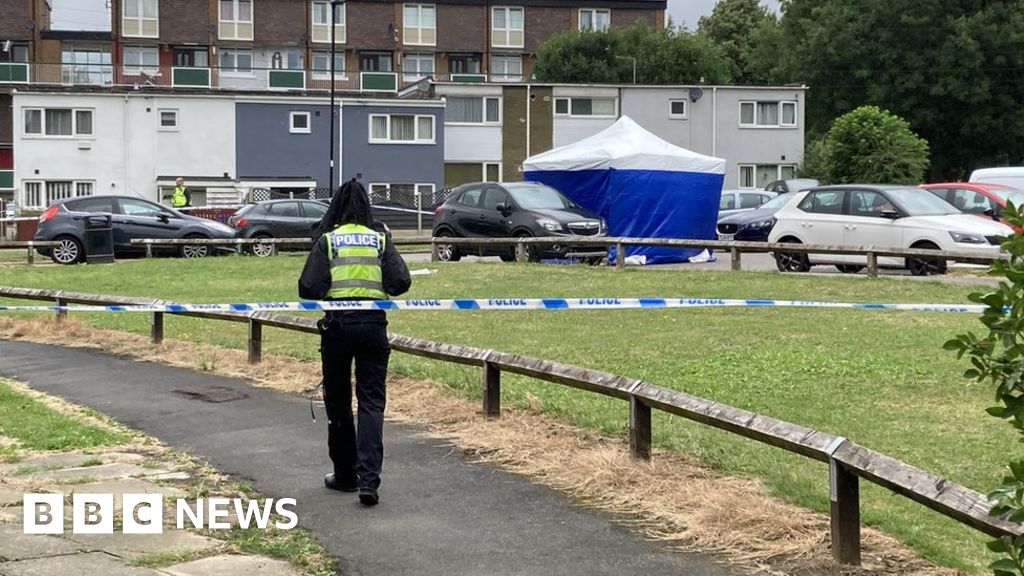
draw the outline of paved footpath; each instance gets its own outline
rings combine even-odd
[[[466,463],[442,440],[427,437],[413,426],[387,424],[386,453],[380,506],[364,509],[354,496],[323,489],[321,476],[328,468],[325,445],[326,423],[319,406],[317,423],[310,420],[308,400],[230,379],[159,364],[138,362],[86,350],[0,340],[0,375],[23,381],[33,388],[94,409],[175,447],[205,458],[220,471],[249,478],[265,496],[297,498],[300,524],[314,533],[331,554],[339,558],[342,575],[619,575],[728,576],[734,574],[708,556],[666,551],[598,513],[574,505],[564,495],[487,465]]]

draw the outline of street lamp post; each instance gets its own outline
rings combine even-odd
[[[344,3],[344,0],[331,0],[330,5],[331,12],[330,21],[330,42],[331,46],[330,57],[330,132],[329,159],[329,190],[330,196],[333,196],[336,183],[334,174],[335,162],[335,132],[338,122],[335,116],[336,85],[335,78],[336,43],[335,42],[336,20],[337,7]]]
[[[625,56],[614,56],[618,59],[630,60],[632,63],[632,82],[635,86],[636,82],[636,75],[637,71],[636,67],[637,65],[637,60],[635,57]]]

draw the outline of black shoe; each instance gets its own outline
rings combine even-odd
[[[354,482],[348,483],[339,481],[334,473],[325,474],[324,481],[325,486],[329,489],[345,492],[355,492],[359,490]]]
[[[376,506],[379,502],[379,497],[376,489],[368,488],[359,488],[359,499],[362,504],[366,506]]]

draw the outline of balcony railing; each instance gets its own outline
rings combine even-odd
[[[310,91],[325,92],[331,89],[331,80],[329,71],[255,68],[242,69],[236,68],[160,66],[143,68],[108,64],[0,63],[0,85],[17,84],[80,86],[195,88],[267,91]],[[336,70],[334,78],[335,88],[340,91],[394,93],[429,78],[439,82],[479,83],[492,82],[521,82],[522,76],[471,73],[451,74],[435,74]]]

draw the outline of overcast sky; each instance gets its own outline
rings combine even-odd
[[[57,30],[110,30],[109,0],[51,0],[54,7],[54,17],[53,28]],[[695,29],[700,16],[710,13],[717,0],[668,0],[668,13],[677,25],[685,24],[688,29]],[[778,0],[762,0],[762,3],[777,11],[778,7]]]
[[[699,18],[703,15],[709,14],[718,0],[668,0],[668,13],[676,25],[681,25],[685,23],[686,28],[692,30],[696,29]],[[762,0],[761,3],[778,12],[778,0]]]

